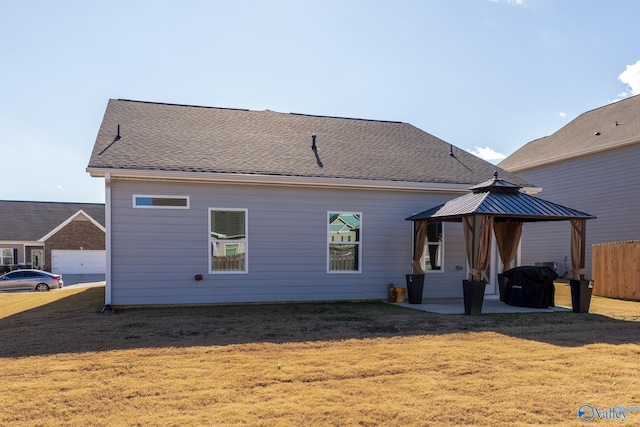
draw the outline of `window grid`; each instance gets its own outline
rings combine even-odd
[[[327,254],[327,273],[361,273],[362,256],[361,243],[361,224],[362,214],[355,212],[328,212],[328,224],[327,239],[328,243]]]
[[[422,263],[425,273],[429,273],[444,272],[444,222],[437,221],[439,222],[428,222],[427,232]]]
[[[1,249],[0,250],[0,265],[10,265],[14,264],[14,260],[13,258],[14,252],[12,248],[3,248]]]
[[[242,274],[248,272],[248,241],[247,237],[248,217],[248,211],[245,209],[231,209],[209,208],[209,274]]]
[[[133,194],[133,208],[156,209],[190,209],[190,197],[188,196],[151,195],[139,195]]]

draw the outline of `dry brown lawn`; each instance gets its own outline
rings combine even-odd
[[[640,303],[593,297],[590,314],[566,312],[469,316],[430,314],[382,303],[351,303],[254,305],[125,309],[112,316],[101,315],[104,287],[35,293],[0,293],[0,426],[452,426],[585,425],[577,417],[578,406],[587,403],[599,408],[640,406]],[[556,304],[569,305],[566,286],[558,286]],[[640,425],[640,412],[630,412],[624,425]],[[621,420],[601,419],[599,424],[618,425]]]

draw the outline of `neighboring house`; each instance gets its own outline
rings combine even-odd
[[[19,201],[0,201],[0,270],[6,271],[20,267],[35,268],[62,274],[105,273],[105,251],[104,204]]]
[[[389,282],[404,286],[406,274],[411,273],[413,224],[405,218],[468,192],[470,187],[491,178],[496,167],[409,124],[397,122],[191,106],[110,99],[86,170],[93,176],[106,179],[107,244],[106,305],[117,305],[385,299]],[[424,262],[427,272],[425,297],[461,296],[467,272],[463,231],[460,223],[434,225],[428,244],[438,249],[424,252],[435,258]],[[525,180],[503,171],[500,177],[527,187]]]
[[[640,239],[640,222],[637,215],[640,210],[639,186],[640,173],[640,96],[635,96],[583,113],[552,135],[529,142],[499,164],[503,168],[518,175],[542,188],[541,198],[567,205],[598,217],[587,224],[586,276],[591,278],[591,244]],[[566,224],[546,224],[532,223],[523,228],[521,257],[523,263],[544,262],[557,262],[557,273],[563,276],[567,270],[571,274],[571,262],[569,242],[570,226]]]

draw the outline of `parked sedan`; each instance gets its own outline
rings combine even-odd
[[[0,290],[22,290],[47,291],[51,289],[62,288],[64,284],[63,285],[62,275],[58,274],[54,274],[39,270],[27,269],[20,269],[4,274],[0,276]]]

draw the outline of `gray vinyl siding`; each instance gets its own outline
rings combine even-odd
[[[194,183],[140,182],[111,180],[112,241],[111,274],[112,304],[118,305],[355,300],[386,299],[388,283],[405,286],[405,274],[411,272],[412,223],[403,218],[445,202],[458,194],[380,191]],[[208,208],[247,209],[248,221],[248,273],[209,274],[208,233]],[[327,216],[329,212],[362,212],[361,248],[362,252],[362,273],[327,273]],[[461,280],[465,278],[466,266],[463,235],[460,224],[446,223],[445,228],[445,272],[427,273],[424,297],[462,296]],[[132,207],[132,194],[190,196],[190,209],[136,209]],[[203,281],[194,280],[195,274],[203,274]]]
[[[640,239],[640,222],[637,217],[640,207],[640,170],[637,165],[640,161],[640,145],[635,145],[607,151],[533,169],[517,172],[519,176],[543,188],[540,197],[594,215],[597,219],[587,220],[586,235],[586,276],[591,277],[592,254],[591,245],[601,243]],[[565,271],[565,256],[568,270],[571,270],[570,241],[571,226],[567,220],[559,223],[545,223],[527,224],[523,227],[522,250],[522,264],[529,264],[539,261],[552,261],[558,263],[558,272],[561,276]]]

